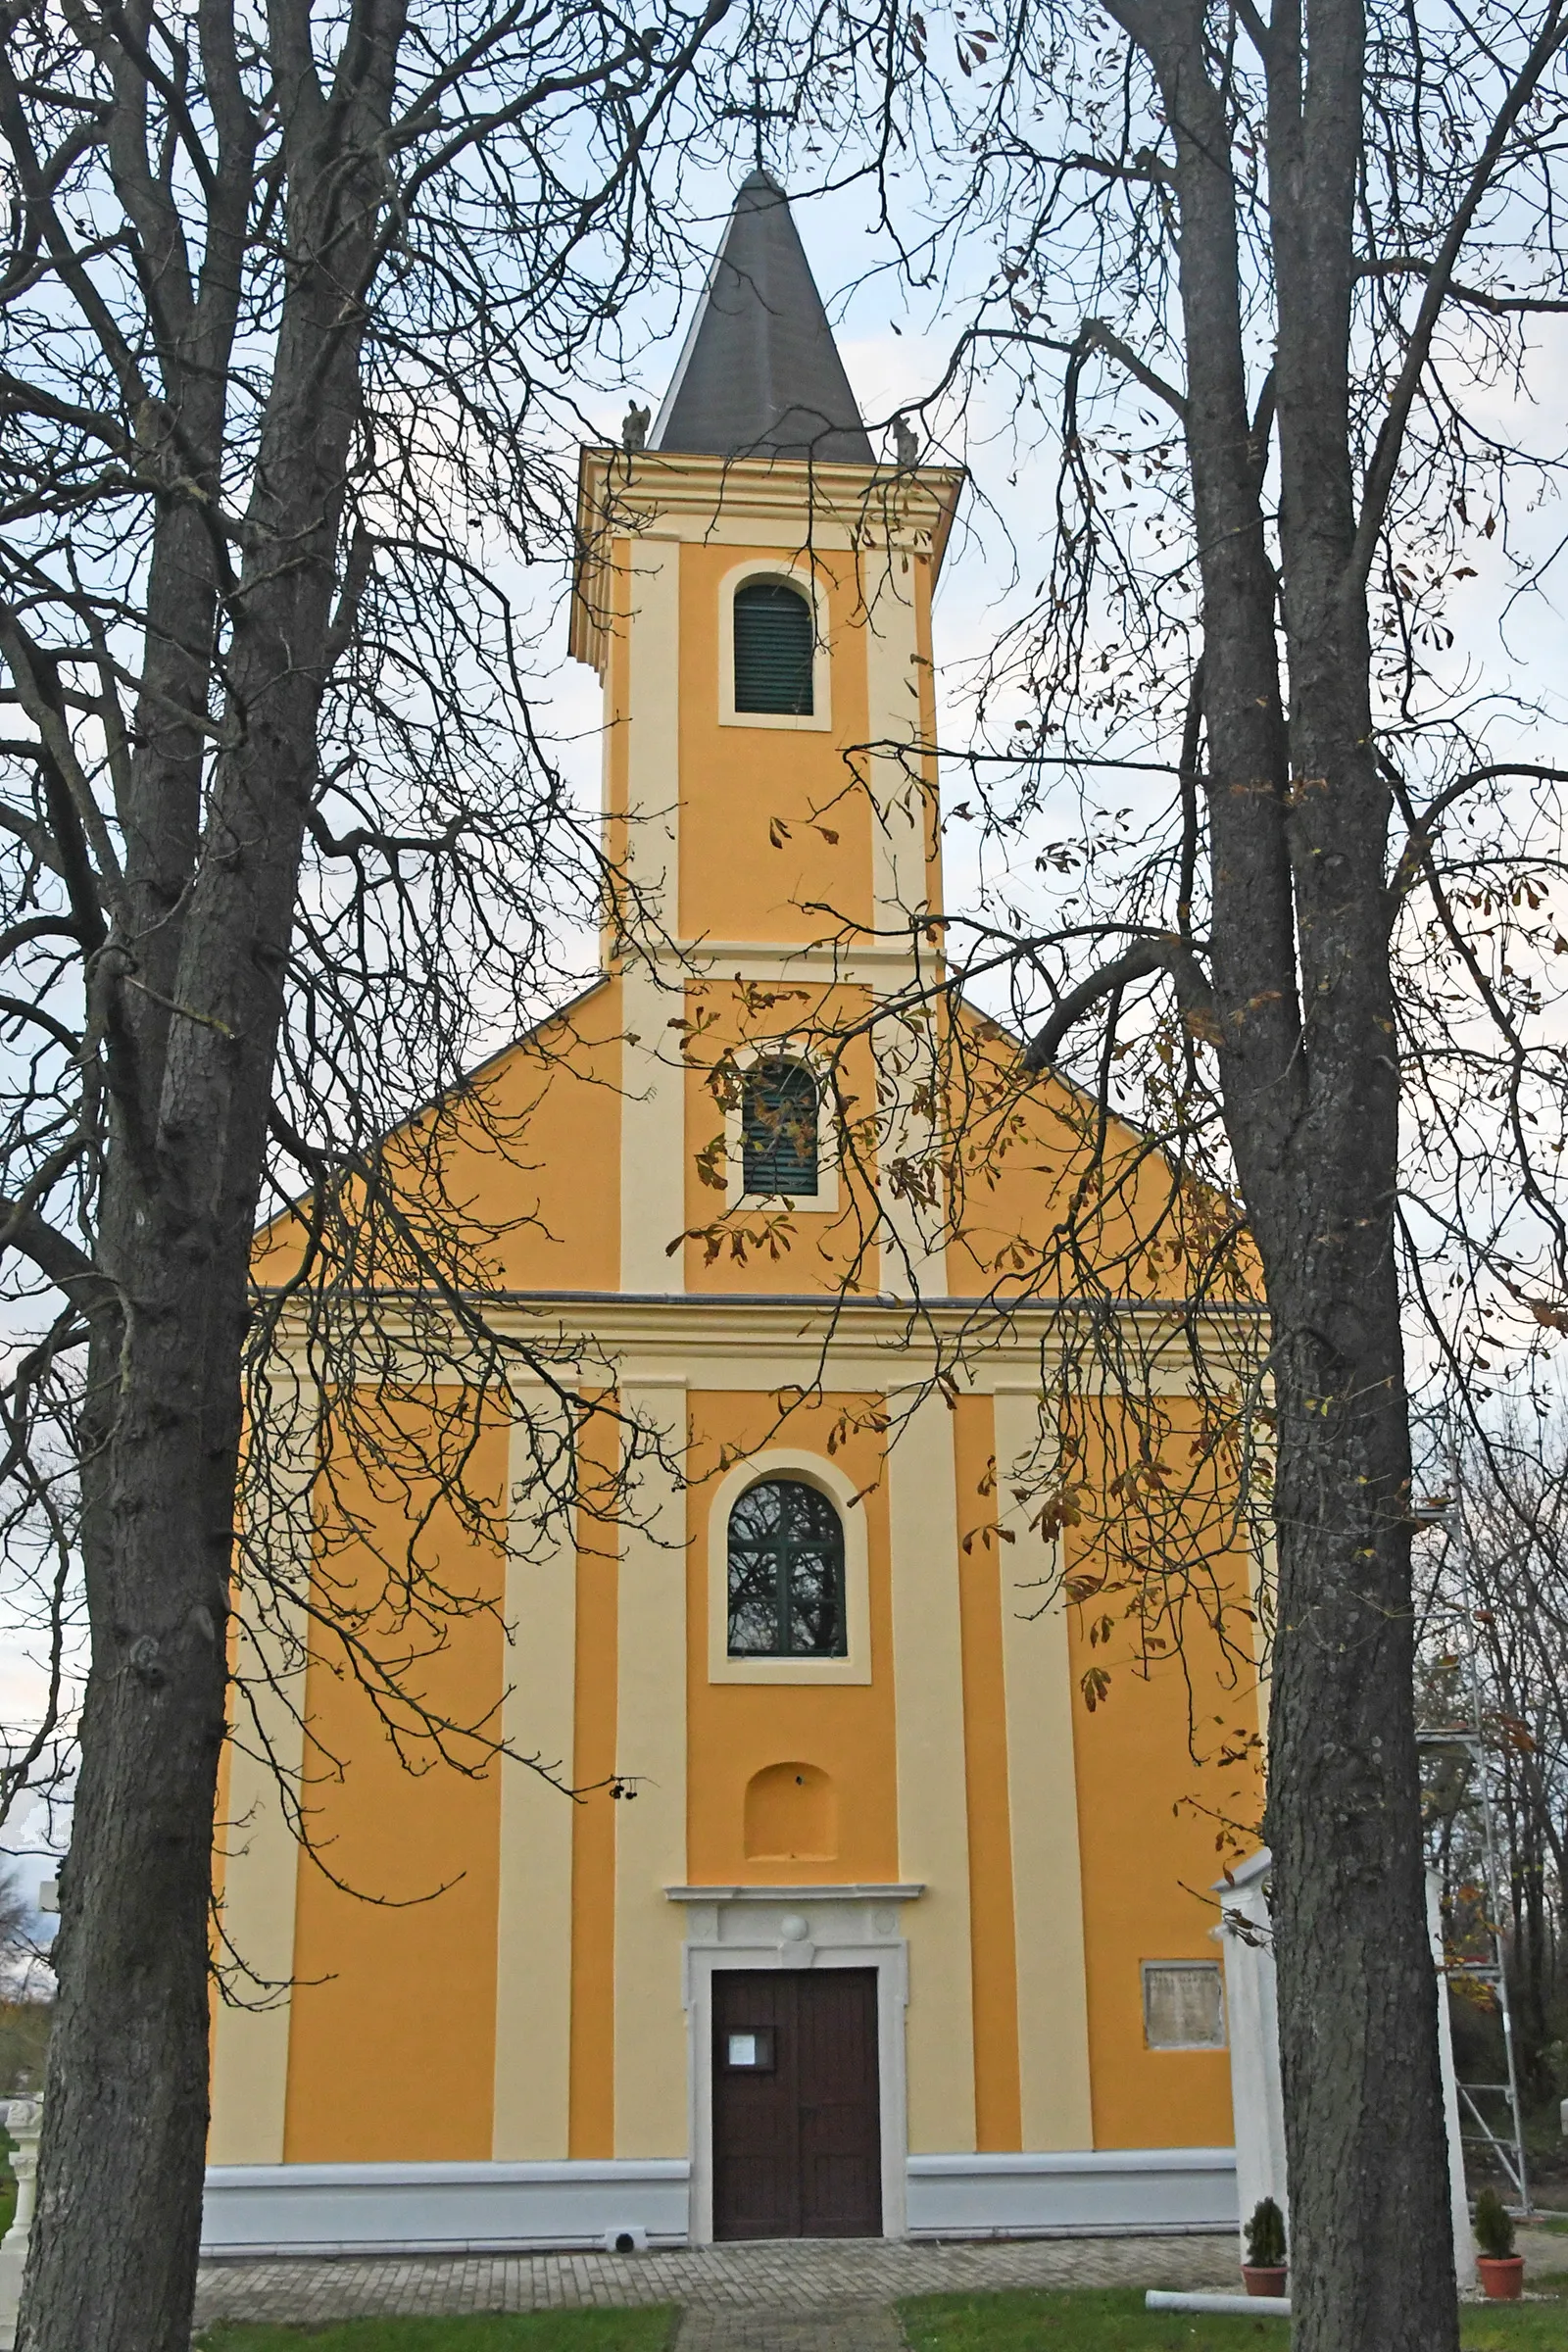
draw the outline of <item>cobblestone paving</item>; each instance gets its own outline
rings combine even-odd
[[[1235,2238],[1224,2236],[1100,2237],[986,2242],[790,2241],[657,2251],[625,2257],[598,2253],[225,2261],[204,2264],[197,2301],[198,2325],[225,2320],[312,2323],[361,2316],[489,2312],[669,2303],[684,2308],[680,2352],[877,2352],[900,2341],[886,2306],[906,2295],[1025,2286],[1106,2285],[1225,2286],[1235,2281]]]

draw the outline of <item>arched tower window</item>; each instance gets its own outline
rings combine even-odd
[[[734,707],[737,713],[752,712],[809,715],[813,712],[814,617],[808,598],[800,591],[777,580],[755,580],[740,587],[733,599]]]
[[[753,1064],[743,1072],[741,1113],[744,1191],[750,1195],[815,1196],[818,1192],[818,1093],[815,1078],[807,1063],[771,1057]]]
[[[735,1502],[728,1524],[728,1649],[731,1656],[843,1657],[846,1653],[844,1537],[837,1509],[820,1490],[800,1480],[770,1479],[752,1486]]]

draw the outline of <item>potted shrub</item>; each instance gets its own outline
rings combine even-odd
[[[1242,2267],[1248,2294],[1258,2296],[1283,2296],[1287,2290],[1287,2249],[1284,2218],[1278,2203],[1270,2196],[1258,2201],[1246,2227],[1247,2258]]]
[[[1525,2260],[1515,2252],[1515,2222],[1494,2188],[1484,2188],[1477,2199],[1473,2226],[1478,2248],[1478,2269],[1484,2292],[1490,2299],[1514,2300],[1521,2297]]]

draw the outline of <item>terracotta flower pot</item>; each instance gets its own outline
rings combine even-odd
[[[1248,2294],[1251,2296],[1282,2297],[1287,2293],[1288,2266],[1254,2266],[1244,2264],[1242,2268],[1243,2277]]]
[[[1516,2300],[1521,2298],[1525,2264],[1523,2256],[1492,2257],[1482,2255],[1477,2257],[1477,2266],[1484,2292],[1490,2300]]]

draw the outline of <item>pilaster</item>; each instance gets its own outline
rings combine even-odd
[[[1058,1444],[1054,1405],[1042,1399],[1039,1386],[998,1387],[994,1399],[1000,1524],[1014,1540],[1002,1545],[1004,1649],[1016,1945],[1021,2122],[1025,2151],[1087,2149],[1094,2145],[1088,2035],[1088,2011],[1069,1646],[1065,1601],[1056,1587],[1060,1564],[1056,1545],[1045,1546],[1030,1526],[1034,1506],[1014,1499],[1014,1487],[1037,1488],[1055,1466]]]
[[[976,2139],[966,1779],[953,1419],[940,1396],[925,1395],[893,1433],[887,1463],[892,1568],[900,1867],[904,1880],[924,1883],[927,1892],[908,1926],[910,1968],[908,2023],[908,2107],[910,2151],[973,2151]]]
[[[528,1494],[539,1486],[537,1446],[552,1449],[571,1444],[564,1414],[554,1395],[542,1387],[522,1393],[527,1418],[514,1426],[508,1456],[513,1538],[507,1564],[505,1618],[509,1639],[501,1728],[509,1753],[500,1760],[501,1789],[493,2154],[496,2160],[563,2159],[568,2151],[572,1933],[571,1901],[573,1803],[570,1793],[575,1727],[576,1557],[569,1513],[542,1524]]]
[[[662,1460],[647,1454],[633,1469],[620,1531],[616,1769],[625,1792],[615,1804],[615,2156],[669,2157],[686,2155],[687,2065],[682,1987],[683,1924],[663,1889],[686,1879],[687,1529],[682,1472],[687,1445],[686,1384],[681,1375],[632,1373],[622,1381],[619,1401],[628,1420],[657,1438]]]

